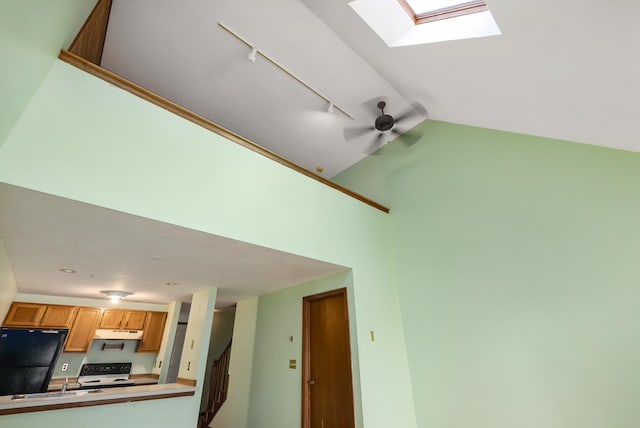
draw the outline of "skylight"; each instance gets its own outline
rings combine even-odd
[[[501,34],[497,25],[484,1],[472,1],[464,2],[448,0],[355,0],[348,3],[352,8],[378,35],[389,47],[394,47],[489,36]]]

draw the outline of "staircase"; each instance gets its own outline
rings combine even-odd
[[[214,363],[211,373],[208,395],[207,407],[204,411],[200,412],[198,422],[198,428],[204,428],[208,427],[217,412],[225,401],[227,397],[229,378],[228,372],[231,347],[231,341],[220,355],[220,357]]]

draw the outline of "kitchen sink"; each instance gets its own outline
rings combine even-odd
[[[12,400],[26,400],[30,399],[57,398],[65,398],[90,394],[100,393],[104,391],[98,389],[91,390],[74,391],[60,392],[33,393],[29,394],[17,394],[12,397]]]

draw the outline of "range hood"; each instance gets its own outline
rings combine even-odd
[[[128,340],[139,340],[142,338],[143,330],[119,330],[101,329],[97,329],[94,335],[94,339],[103,339]]]

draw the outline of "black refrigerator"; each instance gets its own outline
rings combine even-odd
[[[57,360],[63,349],[68,330],[64,329],[34,329],[0,328],[0,396],[7,395],[46,392],[55,368]]]

